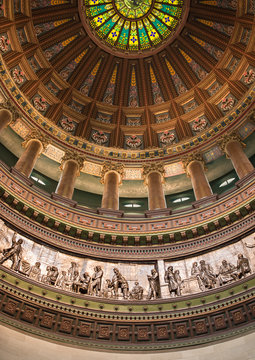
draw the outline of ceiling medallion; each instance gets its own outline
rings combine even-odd
[[[187,18],[189,7],[189,0],[80,0],[79,7],[80,15],[84,26],[91,39],[99,46],[105,50],[113,54],[124,57],[142,57],[154,54],[173,40],[181,30]]]

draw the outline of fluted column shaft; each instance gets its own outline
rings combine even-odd
[[[225,146],[225,151],[227,155],[231,160],[234,167],[238,176],[240,179],[242,178],[254,170],[254,168],[252,164],[243,150],[241,142],[233,139],[228,142]]]
[[[212,191],[209,183],[204,171],[204,168],[203,163],[197,160],[192,160],[187,166],[187,171],[191,179],[192,185],[196,200],[199,200],[205,197],[210,196],[212,195]]]
[[[72,200],[76,177],[78,176],[79,172],[79,167],[78,163],[74,160],[70,159],[67,159],[62,166],[62,172],[56,191],[57,194]]]
[[[104,176],[104,188],[102,200],[101,207],[106,209],[119,210],[119,192],[120,176],[117,172],[113,171],[108,171]]]
[[[149,206],[149,210],[163,209],[166,208],[166,204],[163,187],[162,180],[162,176],[160,173],[156,172],[150,172],[147,176],[148,196]]]
[[[35,165],[35,164],[43,149],[43,146],[39,139],[32,139],[27,142],[27,143],[25,151],[23,153],[17,162],[14,168],[22,173],[26,176],[29,177]]]
[[[11,112],[6,109],[1,109],[0,112],[0,132],[5,128],[7,127],[10,122],[11,124],[12,119],[12,115]]]

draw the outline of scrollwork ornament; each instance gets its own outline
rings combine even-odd
[[[243,147],[247,146],[241,141],[240,135],[235,132],[232,132],[232,133],[224,135],[218,142],[219,146],[223,153],[224,153],[228,156],[226,149],[227,144],[231,141],[238,141],[241,145]]]
[[[107,162],[104,162],[101,172],[101,183],[104,184],[105,176],[108,172],[112,171],[118,174],[120,179],[120,184],[121,184],[123,176],[124,176],[124,165],[121,163],[114,163],[109,161],[105,161]]]
[[[143,167],[143,177],[145,184],[147,183],[148,175],[151,173],[155,172],[160,174],[162,178],[162,182],[164,182],[165,170],[163,162],[156,162],[158,163],[146,164]]]
[[[85,156],[73,151],[66,151],[64,156],[62,157],[61,162],[60,168],[61,172],[64,168],[64,165],[66,161],[71,160],[77,163],[78,167],[77,174],[78,177],[82,168],[83,168],[84,162],[86,159],[86,157]]]
[[[28,135],[26,136],[24,141],[22,144],[23,147],[26,148],[28,144],[31,140],[36,140],[40,141],[40,142],[42,146],[42,151],[44,151],[46,149],[50,142],[50,140],[46,135],[42,134],[39,130],[35,129],[32,129]]]
[[[188,177],[189,176],[190,176],[188,168],[189,164],[194,161],[197,161],[201,163],[205,171],[207,168],[205,164],[204,158],[203,158],[202,154],[197,152],[198,153],[193,153],[189,155],[182,160],[182,164],[185,171]]]

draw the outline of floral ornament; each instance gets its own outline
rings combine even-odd
[[[208,123],[208,121],[206,119],[202,118],[196,118],[192,124],[191,127],[194,132],[199,132],[203,130],[207,127]]]
[[[142,141],[138,136],[134,135],[130,135],[127,139],[126,137],[126,145],[131,148],[134,149],[138,148],[142,145]]]
[[[172,132],[169,130],[164,131],[160,136],[159,139],[162,144],[167,145],[174,143],[176,139],[176,135]]]
[[[59,123],[60,123],[61,127],[66,131],[69,132],[73,132],[75,129],[75,125],[76,125],[70,118],[64,117],[66,118],[61,119]]]
[[[249,85],[255,81],[255,71],[252,69],[249,70],[245,72],[244,73],[243,75],[244,79],[244,83],[248,85]]]
[[[221,109],[225,112],[233,108],[235,101],[233,97],[232,96],[228,96],[230,97],[227,97],[223,99],[222,100],[221,105]]]
[[[97,144],[102,145],[106,143],[107,143],[108,139],[107,135],[102,131],[96,130],[95,130],[93,134],[91,136],[92,140],[97,143]]]
[[[2,35],[1,37],[0,35],[0,49],[3,53],[4,52],[8,51],[10,43],[10,42],[7,37],[6,35]]]
[[[12,70],[12,76],[15,82],[19,85],[23,83],[25,79],[25,76],[23,71],[17,68],[16,68]]]
[[[36,96],[33,100],[34,105],[36,109],[37,110],[43,112],[47,109],[47,103],[45,99],[40,96]]]

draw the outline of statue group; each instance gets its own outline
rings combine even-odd
[[[23,239],[16,240],[16,233],[12,239],[12,245],[8,248],[4,249],[0,258],[0,265],[9,260],[11,263],[11,269],[19,272],[29,277],[33,280],[41,282],[48,285],[54,286],[63,290],[93,296],[118,299],[119,298],[137,300],[141,300],[145,299],[150,300],[156,299],[160,297],[160,288],[159,275],[155,267],[147,277],[148,283],[148,289],[146,298],[144,289],[136,279],[134,285],[130,290],[128,281],[118,268],[114,266],[112,279],[107,278],[103,281],[104,271],[100,265],[95,266],[92,274],[85,272],[81,274],[77,263],[73,261],[68,269],[59,271],[58,267],[51,265],[46,266],[46,272],[42,275],[41,263],[37,261],[32,267],[30,263],[22,258],[23,248],[22,250]],[[251,271],[249,260],[240,253],[237,257],[237,263],[234,265],[224,259],[219,268],[218,272],[215,272],[212,266],[204,260],[192,263],[191,274],[191,278],[183,280],[178,269],[174,270],[174,266],[168,266],[164,275],[164,280],[168,287],[170,297],[178,297],[182,295],[182,290],[185,285],[185,281],[196,280],[199,290],[204,291],[219,287],[247,276]]]

